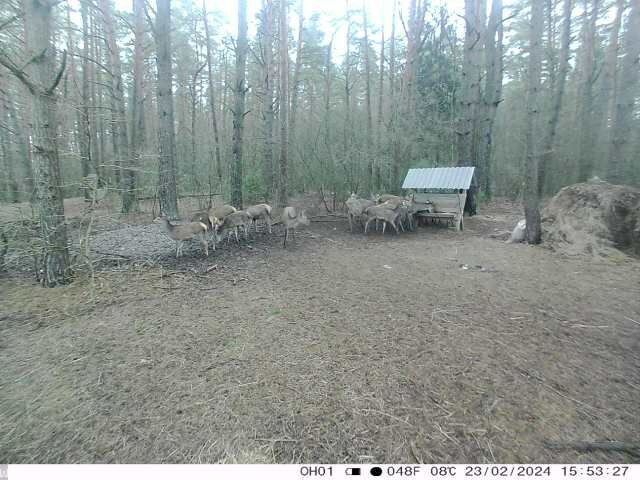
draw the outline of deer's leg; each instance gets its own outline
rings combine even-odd
[[[201,241],[205,251],[205,254],[208,258],[208,242],[205,236],[207,234],[203,234]]]

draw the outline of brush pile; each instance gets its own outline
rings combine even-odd
[[[609,256],[617,253],[615,249],[634,255],[640,255],[640,191],[626,186],[610,184],[596,177],[588,182],[571,185],[560,190],[549,202],[542,212],[543,239],[546,244],[567,254],[589,254],[599,256]]]

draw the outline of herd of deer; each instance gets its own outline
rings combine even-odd
[[[243,232],[246,240],[252,227],[257,231],[258,222],[262,220],[268,232],[272,234],[272,207],[267,204],[258,204],[239,211],[231,205],[210,208],[206,211],[198,212],[193,215],[189,223],[181,224],[172,224],[164,214],[154,220],[162,225],[165,231],[176,243],[176,257],[181,256],[183,243],[194,238],[199,240],[205,253],[208,257],[209,244],[212,240],[214,250],[226,235],[228,245],[232,234],[239,244],[239,232]],[[370,223],[375,220],[376,230],[380,221],[383,223],[383,235],[389,223],[399,234],[399,227],[402,231],[415,229],[414,217],[415,211],[413,197],[403,197],[386,194],[377,196],[372,200],[361,198],[353,193],[346,202],[349,223],[352,233],[354,220],[362,224],[366,235]],[[309,225],[309,220],[304,211],[298,211],[295,207],[289,206],[284,208],[280,221],[284,227],[283,247],[285,247],[290,234],[295,235],[295,229],[301,225]]]
[[[369,223],[375,220],[377,230],[379,220],[383,222],[383,235],[388,223],[399,233],[398,226],[403,232],[406,229],[415,230],[414,215],[416,212],[413,196],[407,198],[388,194],[378,195],[372,200],[361,198],[353,193],[346,203],[350,228],[353,233],[353,224],[356,220],[363,224],[365,235],[368,231]]]
[[[211,207],[206,211],[198,212],[192,216],[191,222],[184,224],[172,224],[167,217],[163,215],[155,219],[155,223],[161,223],[165,231],[176,243],[176,257],[181,256],[183,243],[194,238],[198,239],[203,247],[204,253],[208,256],[209,241],[212,241],[214,251],[216,247],[216,243],[220,243],[226,235],[228,244],[232,235],[235,235],[236,242],[239,243],[239,231],[243,232],[246,240],[252,225],[257,232],[258,221],[264,222],[269,233],[272,234],[272,207],[267,204],[258,204],[239,211],[231,205],[224,205],[220,207]],[[280,218],[285,230],[283,245],[284,248],[290,233],[295,236],[295,229],[300,225],[309,225],[309,220],[304,211],[299,211],[294,207],[285,207]]]

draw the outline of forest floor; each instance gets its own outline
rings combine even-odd
[[[551,448],[547,443],[608,440],[637,442],[640,423],[640,264],[639,260],[563,256],[546,248],[504,243],[503,238],[519,218],[518,207],[501,201],[484,207],[481,215],[466,220],[463,233],[432,225],[402,235],[349,233],[347,222],[329,216],[300,232],[285,251],[280,231],[221,248],[204,259],[196,244],[176,261],[171,241],[155,230],[164,246],[146,266],[124,257],[98,267],[92,276],[62,288],[44,289],[18,273],[0,281],[0,460],[11,463],[30,462],[209,462],[443,463],[452,462],[637,462],[639,457],[626,453]],[[117,249],[103,234],[111,230],[120,240],[118,254],[129,255],[126,235],[114,225],[95,230],[104,248]]]

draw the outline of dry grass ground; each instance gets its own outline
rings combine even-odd
[[[169,252],[156,267],[124,272],[99,271],[93,280],[47,291],[20,277],[0,280],[0,459],[5,462],[635,462],[637,457],[621,453],[546,449],[544,442],[611,440],[637,441],[640,424],[640,262],[629,259],[568,258],[539,247],[506,244],[488,235],[512,227],[518,212],[502,204],[466,221],[464,233],[431,226],[401,236],[349,234],[347,223],[315,223],[286,251],[280,247],[281,238],[260,238],[240,247],[226,247],[205,260],[195,248],[177,262]]]

